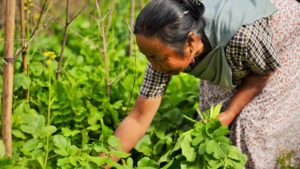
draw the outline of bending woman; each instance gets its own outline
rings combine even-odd
[[[203,111],[213,104],[224,102],[223,110],[219,117],[222,123],[226,125],[231,125],[231,139],[248,157],[247,168],[264,169],[274,169],[277,164],[276,160],[282,151],[296,151],[295,161],[299,160],[300,130],[300,30],[300,4],[295,0],[279,0],[272,2],[268,0],[229,0],[225,1],[211,0],[152,0],[141,12],[136,20],[135,31],[137,43],[141,52],[150,60],[146,70],[145,78],[140,90],[140,94],[132,111],[122,122],[114,134],[120,138],[124,151],[130,151],[144,135],[160,105],[162,97],[172,76],[183,72],[191,74],[201,79],[200,107]]]

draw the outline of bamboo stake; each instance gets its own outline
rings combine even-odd
[[[133,30],[134,30],[134,21],[135,5],[135,0],[131,0],[131,6],[130,21],[130,29]],[[134,43],[133,45],[134,39],[134,35],[133,31],[130,31],[130,41],[129,52],[129,56],[132,56],[133,47]]]
[[[16,0],[6,0],[6,12],[5,35],[5,40],[4,59],[5,63],[4,64],[3,86],[2,107],[2,135],[5,148],[5,155],[9,158],[12,154],[12,145],[11,124],[12,104],[13,90],[13,86],[14,64],[14,58],[13,54],[14,42],[15,18],[15,12]]]
[[[106,74],[106,84],[107,92],[107,96],[110,97],[110,90],[111,82],[110,84],[109,65],[109,59],[107,53],[107,44],[104,25],[104,20],[102,15],[100,6],[99,5],[98,0],[96,0],[96,5],[99,17],[99,21],[98,26],[100,30],[102,41],[102,55],[104,58]]]
[[[26,42],[26,21],[25,4],[24,0],[21,0],[20,5],[20,13],[21,23],[20,21],[21,29],[21,38],[22,54],[22,69],[24,73],[28,76],[27,61],[27,56],[26,58],[27,53]],[[24,90],[24,95],[27,100],[29,95],[28,90]]]

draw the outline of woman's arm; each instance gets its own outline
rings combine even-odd
[[[243,81],[241,85],[232,98],[229,103],[227,108],[219,116],[221,123],[225,125],[229,125],[234,119],[243,109],[248,103],[254,99],[254,97],[258,95],[263,89],[266,85],[269,78],[271,77],[272,73],[271,73],[267,75],[261,75],[251,74],[246,77]]]
[[[115,136],[117,136],[120,140],[120,142],[122,146],[122,150],[126,152],[129,152],[145,134],[157,111],[160,105],[162,98],[163,97],[159,97],[154,99],[146,99],[142,97],[138,97],[138,98],[134,107],[127,117],[126,116],[115,132]],[[112,157],[113,160],[118,161],[119,159],[120,158],[114,157]],[[110,167],[105,167],[108,168]]]

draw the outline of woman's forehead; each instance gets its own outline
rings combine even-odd
[[[158,38],[152,37],[148,37],[141,35],[136,35],[137,44],[141,52],[147,55],[148,54],[150,54],[160,52],[160,50],[166,47]]]
[[[140,51],[146,55],[161,55],[164,53],[173,53],[175,52],[174,48],[171,47],[165,43],[162,42],[159,38],[155,37],[149,37],[141,35],[136,35],[137,44],[140,50]]]

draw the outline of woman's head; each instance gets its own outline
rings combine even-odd
[[[134,33],[140,35],[151,37],[156,37],[162,41],[170,45],[183,45],[187,38],[189,33],[193,31],[196,35],[203,30],[204,24],[202,18],[204,11],[204,6],[201,4],[195,3],[199,1],[191,0],[153,0],[145,6],[137,18],[136,21]]]
[[[204,10],[204,6],[197,0],[152,0],[141,12],[137,18],[134,31],[136,35],[138,45],[140,49],[147,57],[151,63],[155,66],[151,61],[151,58],[158,58],[158,60],[162,61],[161,55],[162,51],[156,50],[157,46],[158,47],[163,50],[168,50],[173,51],[173,56],[177,55],[176,56],[183,61],[176,60],[178,63],[182,63],[188,59],[192,59],[191,55],[199,54],[199,50],[203,48],[202,41],[200,37],[201,32],[203,32],[204,24],[202,17]],[[156,51],[155,56],[148,56],[150,55],[155,55],[152,52],[144,53],[143,51],[149,50],[146,48],[153,48],[149,51]],[[180,70],[189,64],[181,66]],[[163,61],[158,63],[164,64]],[[153,42],[154,40],[156,43],[155,45]],[[171,58],[168,59],[177,58],[175,57]],[[153,45],[148,45],[151,43]]]

